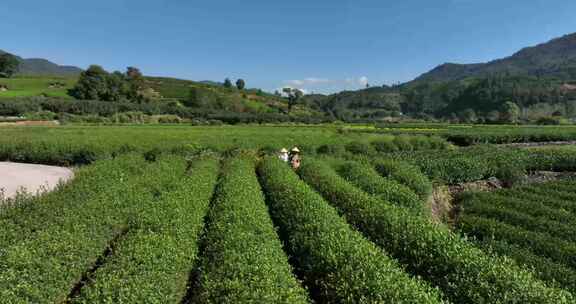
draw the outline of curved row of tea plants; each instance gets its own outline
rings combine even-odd
[[[523,228],[530,231],[546,233],[565,240],[573,242],[576,241],[576,227],[556,221],[548,217],[544,214],[539,216],[534,216],[524,213],[522,209],[516,209],[507,207],[505,202],[506,198],[486,195],[481,198],[471,194],[463,200],[461,206],[465,215],[473,215],[486,218],[490,218],[507,224]],[[526,199],[524,208],[530,208],[530,201]]]
[[[351,183],[370,194],[378,196],[384,200],[409,209],[420,214],[424,212],[424,201],[417,196],[411,189],[395,180],[388,177],[382,177],[376,172],[372,166],[365,164],[350,161],[339,167],[338,170],[339,174]]]
[[[576,218],[574,214],[558,206],[567,202],[554,200],[553,198],[537,196],[514,190],[505,190],[491,193],[476,193],[473,195],[483,200],[488,199],[494,202],[495,205],[499,205],[516,210],[522,210],[523,213],[537,217],[545,217],[551,220],[570,225],[576,225]],[[529,203],[530,208],[526,208],[528,201]]]
[[[576,292],[576,270],[573,269],[565,265],[555,262],[548,258],[537,255],[527,249],[514,245],[509,244],[503,241],[489,240],[484,242],[480,242],[480,246],[487,251],[511,258],[519,264],[524,266],[533,271],[539,279],[545,281],[552,286],[555,286],[566,289],[573,293]]]
[[[91,197],[85,197],[81,192],[67,191],[67,195],[56,195],[47,197],[62,199],[62,202],[47,200],[40,205],[31,206],[12,219],[15,224],[5,229],[15,229],[20,233],[28,231],[21,239],[8,239],[0,249],[0,298],[7,303],[51,303],[64,301],[86,273],[98,263],[102,256],[113,244],[115,239],[121,240],[123,235],[129,228],[129,219],[137,215],[143,203],[149,201],[162,194],[166,187],[179,178],[178,172],[184,172],[185,165],[184,161],[169,160],[170,174],[163,173],[166,166],[160,163],[148,164],[139,156],[126,156],[113,161],[104,161],[95,165],[95,170],[104,170],[92,186],[102,193]]]
[[[209,215],[209,222],[205,239],[206,246],[201,259],[199,284],[198,289],[194,291],[195,298],[192,302],[201,303],[248,303],[252,302],[275,303],[308,303],[307,294],[292,273],[292,270],[269,215],[256,174],[253,160],[240,158],[226,160],[215,196],[215,200]]]
[[[73,302],[82,303],[178,303],[186,296],[189,275],[193,268],[198,254],[198,239],[204,226],[204,219],[208,209],[218,174],[218,160],[211,158],[206,158],[193,161],[188,173],[179,180],[173,180],[168,190],[153,200],[139,202],[141,210],[130,223],[130,230],[115,248],[111,257],[91,275],[90,279]],[[165,168],[157,173],[171,175],[175,167],[165,163]]]
[[[543,282],[538,280],[529,272],[522,269],[508,260],[488,255],[470,243],[449,231],[447,227],[435,224],[424,218],[412,215],[408,211],[369,195],[348,183],[328,166],[320,162],[306,161],[300,172],[302,177],[345,215],[348,220],[373,241],[384,248],[402,263],[414,274],[419,275],[441,288],[449,299],[456,303],[571,303],[575,301],[574,297],[566,291],[547,287]]]
[[[530,185],[496,191],[492,193],[471,193],[464,195],[462,200],[463,210],[459,218],[459,226],[462,231],[474,236],[479,240],[485,242],[503,241],[513,246],[520,248],[533,254],[576,269],[576,217],[574,199],[574,181],[569,180],[544,183],[539,185]]]
[[[576,243],[569,242],[546,233],[529,231],[520,227],[504,223],[490,218],[486,218],[472,215],[461,214],[458,221],[458,226],[461,231],[481,241],[490,240],[501,240],[526,248],[539,255],[547,257],[557,262],[571,267],[576,268]]]
[[[350,227],[326,201],[306,184],[284,163],[274,158],[268,158],[259,167],[261,182],[267,196],[272,217],[281,230],[281,235],[287,243],[287,249],[293,260],[297,270],[312,293],[312,297],[321,302],[330,303],[393,303],[397,302],[412,303],[441,303],[438,292],[416,278],[411,278],[397,263],[359,233]]]
[[[549,192],[545,190],[543,191],[539,191],[535,189],[526,190],[523,186],[522,188],[515,188],[508,190],[504,192],[499,192],[498,194],[505,197],[510,198],[517,199],[521,199],[525,201],[529,201],[531,205],[539,205],[546,206],[550,208],[554,209],[560,212],[567,213],[573,218],[576,214],[576,208],[574,202],[576,198],[573,199],[568,197],[560,198],[556,197],[554,193]],[[537,186],[531,186],[535,188],[539,186]],[[529,212],[527,209],[525,212]]]

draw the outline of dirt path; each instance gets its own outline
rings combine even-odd
[[[60,181],[65,182],[71,179],[74,174],[72,170],[68,168],[42,165],[15,163],[11,162],[0,162],[0,192],[3,192],[4,198],[12,198],[20,190],[24,190],[29,193],[35,194],[41,191],[49,191],[55,188]]]
[[[498,144],[498,146],[511,147],[530,147],[551,146],[559,146],[572,145],[576,145],[576,141],[554,141],[550,142],[534,142],[518,143]]]

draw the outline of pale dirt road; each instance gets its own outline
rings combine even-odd
[[[19,189],[25,189],[27,193],[35,194],[39,191],[47,190],[50,191],[61,181],[65,182],[71,179],[74,174],[72,170],[68,168],[42,165],[7,162],[0,162],[0,192],[3,192],[4,198],[9,198],[13,197]]]

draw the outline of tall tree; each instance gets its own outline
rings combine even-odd
[[[0,77],[10,78],[11,77],[16,73],[19,71],[20,63],[16,56],[13,55],[8,53],[3,53],[5,54],[0,55]]]
[[[232,83],[230,79],[228,78],[226,78],[223,85],[224,85],[225,88],[232,88]]]
[[[126,75],[118,71],[114,72],[106,77],[107,85],[106,95],[101,96],[103,100],[112,101],[118,101],[127,99],[129,94],[129,88],[128,84],[126,80]]]
[[[517,123],[520,115],[520,109],[516,103],[510,101],[503,103],[501,114],[501,118],[503,122],[512,123]]]
[[[128,67],[126,73],[126,77],[128,84],[128,95],[129,99],[134,101],[141,102],[146,101],[143,93],[146,88],[143,74],[141,72],[138,68],[134,67]]]
[[[290,113],[294,105],[296,105],[303,96],[304,95],[302,91],[298,89],[286,87],[287,88],[283,88],[283,92],[284,92],[287,98],[288,102],[288,113]]]
[[[236,82],[236,86],[239,90],[243,90],[245,87],[245,81],[242,79],[238,79]]]
[[[82,72],[77,83],[69,92],[72,97],[83,100],[109,100],[109,85],[108,81],[109,73],[107,72],[101,67],[97,65],[91,65],[87,70]]]

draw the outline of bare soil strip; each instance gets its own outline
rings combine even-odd
[[[129,228],[125,227],[111,240],[108,246],[104,251],[98,258],[92,267],[85,272],[80,279],[74,286],[71,290],[65,302],[63,303],[72,303],[73,300],[79,296],[83,288],[88,284],[90,279],[99,268],[104,265],[111,255],[113,255],[115,249],[120,242],[129,232]]]
[[[434,191],[429,199],[429,204],[431,208],[433,219],[438,222],[442,222],[451,226],[457,221],[460,211],[459,197],[463,192],[470,191],[493,191],[505,188],[509,188],[510,186],[496,178],[490,178],[490,179],[452,185],[439,185],[434,187]],[[562,172],[538,171],[524,177],[520,184],[536,184],[571,178],[576,178],[576,172]]]

